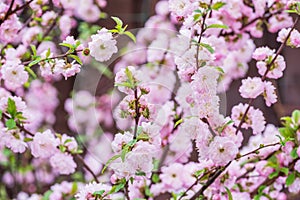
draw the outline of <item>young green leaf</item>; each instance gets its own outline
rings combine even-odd
[[[226,187],[225,188],[228,196],[228,200],[233,200],[233,197],[230,190]]]
[[[67,56],[70,57],[74,59],[75,60],[77,60],[75,61],[81,65],[83,65],[83,64],[80,58],[76,55],[71,54]]]
[[[293,185],[293,183],[295,180],[295,173],[290,173],[292,174],[289,174],[286,180],[286,186],[290,186],[292,183]]]
[[[123,23],[121,19],[117,17],[112,16],[111,18],[116,22],[116,27],[118,30],[120,30],[118,29],[123,27]]]
[[[121,157],[121,155],[114,155],[113,157],[109,159],[103,168],[101,172],[103,174],[106,169],[109,165],[110,163],[117,159]]]
[[[8,119],[5,124],[9,131],[10,130],[17,128],[16,127],[16,121],[15,123],[14,119]]]
[[[32,77],[34,79],[38,78],[37,77],[37,76],[33,70],[29,67],[26,66],[25,69]]]
[[[215,3],[211,6],[211,9],[215,10],[219,10],[221,8],[225,5],[227,4],[223,2],[217,2]]]
[[[28,67],[30,67],[34,65],[39,63],[42,59],[40,56],[38,56],[34,59],[36,60],[31,61],[28,65]]]
[[[223,24],[212,24],[208,26],[207,25],[206,29],[214,28],[227,29],[228,29],[228,26]]]
[[[8,98],[7,107],[7,112],[12,116],[10,117],[15,118],[16,114],[17,114],[17,110],[16,106],[15,101],[10,98]]]
[[[207,49],[210,53],[214,53],[214,51],[213,47],[212,47],[208,44],[204,43],[200,43],[200,47],[201,46]]]
[[[134,43],[136,43],[136,39],[135,35],[134,35],[129,31],[125,31],[123,34],[127,35]]]

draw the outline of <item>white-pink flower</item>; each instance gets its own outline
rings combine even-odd
[[[267,106],[269,107],[273,104],[277,102],[277,96],[275,91],[275,87],[273,86],[272,82],[268,81],[264,81],[264,91],[263,95]]]
[[[31,152],[34,157],[39,158],[48,158],[58,151],[57,146],[57,142],[52,132],[48,129],[42,133],[38,132],[34,135],[33,140],[31,143],[30,148],[31,146]]]
[[[266,61],[261,61],[257,62],[256,66],[257,66],[259,74],[263,76],[266,73],[267,69],[268,71],[266,75],[267,78],[277,79],[283,76],[283,72],[286,67],[286,64],[284,59],[283,56],[279,55],[278,56],[272,65],[272,67],[271,65],[268,70],[268,68],[268,65]]]
[[[74,173],[77,166],[73,159],[72,155],[58,151],[58,152],[53,155],[50,159],[50,163],[53,169],[60,174],[66,175]]]
[[[112,54],[116,53],[118,50],[117,46],[116,45],[116,40],[113,38],[112,33],[110,33],[107,29],[103,28],[97,32],[98,33],[91,36],[92,40],[92,41],[88,43],[88,44],[90,51],[91,56],[93,56],[96,60],[101,62],[109,60],[111,58]]]
[[[256,48],[252,55],[252,58],[258,61],[261,61],[267,59],[268,57],[273,55],[275,51],[276,50],[273,50],[268,47],[258,47],[260,48]]]
[[[27,72],[25,70],[23,65],[18,64],[18,62],[15,62],[11,61],[6,64],[3,65],[1,69],[2,77],[4,79],[6,87],[7,87],[12,90],[16,90],[16,89],[21,87],[24,83],[26,83],[29,77]]]
[[[212,142],[210,143],[208,153],[210,159],[217,165],[225,165],[229,162],[234,159],[238,152],[238,148],[236,144],[229,138],[228,137],[224,137],[216,136]]]
[[[261,79],[262,78],[255,77],[253,78],[249,77],[246,79],[244,79],[243,78],[241,88],[240,86],[239,91],[242,97],[245,98],[253,98],[253,99],[257,97],[261,94],[263,93],[264,89],[264,85]]]

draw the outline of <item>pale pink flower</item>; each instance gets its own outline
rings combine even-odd
[[[54,11],[48,11],[44,13],[41,18],[42,18],[42,20],[41,24],[44,26],[46,26],[52,24],[55,19],[56,19],[57,15]]]
[[[35,26],[33,27],[32,27],[25,29],[22,31],[23,35],[22,38],[22,42],[26,47],[30,45],[36,38],[38,34],[43,33],[42,29],[40,27],[36,26]]]
[[[93,194],[94,192],[103,190],[106,191],[102,194],[105,195],[111,190],[111,186],[101,183],[97,183],[93,182],[79,188],[79,191],[75,196],[77,200],[81,200],[94,199]],[[112,195],[107,195],[106,198],[110,198],[111,196]]]
[[[14,14],[10,16],[8,20],[6,20],[1,24],[0,29],[0,41],[5,44],[14,41],[14,39],[18,37],[18,32],[22,27],[22,25],[18,18],[16,14]]]
[[[68,79],[66,78],[73,76],[77,73],[79,73],[81,69],[81,65],[77,64],[75,60],[70,63],[64,63],[64,61],[62,60],[56,60],[56,63],[53,72],[57,74],[62,74],[64,77],[66,81]]]
[[[244,79],[243,78],[241,88],[240,86],[239,91],[242,97],[245,98],[253,98],[253,99],[257,97],[261,94],[263,93],[264,89],[264,85],[261,79],[262,78],[255,77],[253,78],[249,77],[246,79]]]
[[[265,100],[267,106],[269,107],[273,104],[277,102],[277,96],[275,91],[275,87],[273,86],[272,82],[268,81],[264,81],[264,91],[263,96]]]
[[[258,49],[257,47],[253,53],[252,58],[258,61],[261,61],[267,59],[268,57],[273,55],[275,51],[276,50],[273,50],[268,47],[259,47]]]
[[[277,79],[283,76],[283,72],[286,67],[286,64],[284,59],[283,56],[279,55],[274,62],[275,63],[271,66],[266,75],[266,77],[274,79]],[[259,74],[263,76],[266,73],[267,69],[267,63],[263,61],[258,61],[256,65],[258,69]]]
[[[77,16],[85,21],[90,22],[96,22],[100,17],[100,13],[101,13],[99,9],[93,2],[93,0],[77,0],[78,4],[79,5],[75,7],[76,9],[76,14]]]
[[[298,160],[295,164],[294,169],[298,172],[300,173],[300,160]]]
[[[217,165],[225,165],[229,162],[234,159],[238,152],[238,148],[230,138],[226,137],[224,137],[216,136],[212,142],[210,143],[208,151],[209,158]]]
[[[293,21],[292,17],[287,14],[288,13],[283,12],[282,14],[277,15],[273,15],[269,18],[268,23],[269,23],[268,30],[272,33],[274,33],[284,28],[291,27],[293,25]]]
[[[34,157],[39,158],[37,157],[44,158],[48,158],[58,151],[57,146],[58,145],[52,132],[48,129],[42,133],[38,132],[34,135],[33,140],[30,145],[31,149],[31,152]]]
[[[177,190],[182,188],[184,183],[183,182],[183,177],[181,176],[183,169],[184,171],[184,167],[182,164],[178,163],[174,163],[167,166],[162,167],[161,172],[162,170],[162,174],[159,176],[162,182],[165,186],[167,188],[169,188]]]
[[[60,174],[66,175],[74,173],[77,166],[73,159],[72,155],[58,151],[58,152],[53,155],[50,159],[50,163],[53,169]]]
[[[8,63],[3,65],[1,69],[2,76],[3,80],[4,78],[5,84],[9,89],[14,90],[18,89],[18,88],[22,87],[22,85],[26,83],[29,77],[28,73],[25,71],[24,66],[17,63],[14,63],[10,62]]]
[[[288,191],[292,193],[299,193],[300,189],[300,178],[296,178],[292,184],[288,187]]]
[[[64,15],[60,17],[59,22],[59,28],[61,31],[61,39],[65,39],[69,34],[71,30],[73,25],[72,18],[68,15]]]
[[[88,44],[90,51],[91,56],[93,56],[96,60],[101,62],[109,60],[113,54],[117,52],[116,40],[113,38],[112,33],[111,33],[105,28],[103,28],[97,32],[98,33],[91,36],[92,40],[92,41],[88,43]]]

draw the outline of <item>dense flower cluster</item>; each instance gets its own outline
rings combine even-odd
[[[156,14],[147,20],[144,28],[137,31],[136,36],[132,34],[118,17],[110,17],[117,24],[111,29],[97,26],[99,19],[109,16],[101,10],[108,4],[105,0],[4,0],[0,5],[0,164],[1,176],[0,199],[34,200],[47,199],[53,200],[76,199],[154,199],[164,194],[169,199],[261,199],[288,199],[289,193],[300,193],[300,181],[300,111],[295,110],[290,117],[282,117],[282,127],[275,127],[253,103],[258,98],[263,98],[267,108],[276,103],[278,96],[274,82],[283,76],[287,65],[282,53],[283,46],[300,48],[300,34],[296,27],[300,14],[300,2],[293,0],[254,0],[250,2],[234,0],[160,0],[155,7]],[[69,98],[62,102],[62,92],[55,89],[56,83],[77,75],[88,74],[88,69],[94,67],[102,74],[113,81],[116,91],[108,84],[108,91],[96,92],[90,87],[91,77],[85,77],[83,82],[77,80],[76,86],[89,85],[84,88],[74,88]],[[227,115],[223,111],[223,95],[230,87],[231,81],[242,79],[238,91],[245,101],[233,106]],[[278,34],[277,40],[281,46],[277,49],[272,49],[267,46],[256,47],[253,39],[263,37],[265,27],[269,32]],[[67,123],[70,130],[61,134],[56,125],[56,110],[62,103],[68,115]],[[247,76],[248,64],[254,58],[258,75]],[[113,62],[117,55],[123,55],[116,61],[112,72],[104,65]],[[123,48],[123,35],[131,40]]]

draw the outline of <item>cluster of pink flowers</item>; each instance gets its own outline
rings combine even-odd
[[[147,20],[144,28],[137,31],[136,36],[132,34],[118,17],[111,17],[117,25],[111,29],[97,26],[98,20],[107,16],[101,11],[108,3],[104,0],[36,0],[16,1],[6,0],[0,3],[0,136],[0,167],[4,173],[0,175],[1,182],[0,187],[6,199],[31,200],[48,199],[52,200],[77,199],[155,199],[161,195],[169,195],[171,199],[195,199],[201,196],[208,199],[288,199],[288,193],[300,193],[300,138],[300,111],[294,111],[290,117],[284,117],[280,128],[268,123],[260,109],[253,106],[255,99],[263,97],[267,108],[278,102],[274,81],[282,77],[287,66],[281,53],[283,45],[300,48],[300,34],[290,13],[300,16],[300,2],[293,0],[255,0],[251,2],[234,0],[160,0],[155,7],[156,14]],[[95,96],[87,77],[84,82],[77,81],[71,97],[63,101],[54,83],[80,74],[85,74],[91,65],[113,80],[117,91],[108,85],[109,91],[101,91],[101,95]],[[237,103],[226,115],[223,111],[223,95],[230,87],[231,81],[242,79],[238,92],[248,103]],[[270,33],[278,33],[277,41],[282,45],[277,51],[266,46],[257,47],[252,39],[262,37],[265,26]],[[68,134],[61,134],[57,128],[55,111],[62,102],[68,115],[67,123],[70,130]],[[251,77],[247,76],[248,64],[253,58],[256,62],[258,75]],[[102,68],[105,63],[112,63],[118,54],[123,56],[117,61],[112,71]],[[253,134],[245,142],[245,131],[250,128]],[[123,36],[132,39],[123,49]],[[77,37],[70,35],[75,30]],[[86,84],[87,88],[76,88]]]

